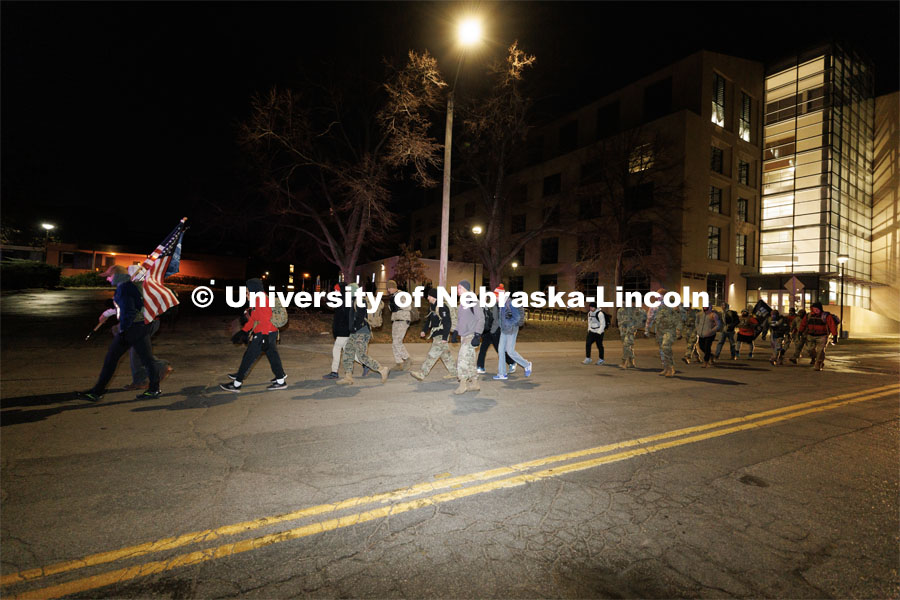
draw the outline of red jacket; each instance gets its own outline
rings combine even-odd
[[[256,308],[250,309],[247,323],[243,326],[242,330],[248,332],[252,331],[255,333],[266,334],[278,331],[278,328],[273,325],[271,321],[272,317],[272,310],[265,305],[265,300],[258,302]]]
[[[830,313],[822,312],[815,314],[811,312],[803,318],[798,329],[800,333],[806,333],[811,336],[822,336],[830,334],[836,336],[838,335],[837,325],[834,318]]]

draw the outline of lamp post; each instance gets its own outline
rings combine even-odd
[[[56,228],[55,224],[45,223],[41,223],[41,227],[45,230],[45,263],[48,257],[49,235],[50,231]]]
[[[310,274],[306,272],[305,271],[302,275],[302,285],[301,290],[305,292],[305,282],[310,276]]]
[[[840,301],[841,305],[840,310],[840,318],[841,322],[839,326],[840,329],[839,334],[839,339],[843,339],[843,319],[844,297],[844,283],[845,263],[849,260],[849,256],[845,254],[838,254],[838,260],[840,267],[841,282],[840,297]]]
[[[448,93],[445,135],[445,144],[443,175],[440,253],[439,272],[439,286],[445,287],[447,278],[449,233],[450,191],[451,160],[454,93],[463,57],[461,52],[454,82]],[[481,38],[481,25],[477,19],[470,18],[458,23],[458,40],[463,48],[478,42]]]
[[[473,282],[472,280],[473,289],[476,285],[477,273],[477,262],[473,261]],[[472,231],[473,235],[480,235],[483,230],[481,226],[477,226],[472,227]]]

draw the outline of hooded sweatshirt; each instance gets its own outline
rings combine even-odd
[[[251,309],[248,315],[248,321],[242,328],[243,331],[251,332],[262,334],[268,334],[279,330],[271,323],[272,311],[267,305],[268,298],[259,298],[256,302],[256,307]],[[247,290],[250,292],[263,292],[263,285],[260,279],[251,279],[247,281]]]

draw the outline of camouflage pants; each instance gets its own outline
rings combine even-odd
[[[405,321],[396,320],[398,321],[392,321],[392,349],[394,358],[396,363],[400,363],[409,358],[409,355],[403,343],[403,341],[409,327],[409,323]]]
[[[787,345],[789,345],[789,339],[786,335],[780,337],[770,336],[770,341],[772,349],[772,355],[771,360],[775,360],[782,359],[786,353],[787,349]]]
[[[660,355],[663,367],[667,368],[674,365],[674,357],[672,347],[676,339],[677,335],[675,330],[657,330],[656,335],[660,350]]]
[[[472,335],[466,335],[461,338],[460,343],[460,347],[457,359],[457,376],[460,382],[469,381],[475,381],[477,378],[477,348],[472,346],[471,342],[474,336]]]
[[[815,363],[819,366],[824,365],[825,359],[825,350],[828,345],[829,337],[828,335],[821,336],[808,336],[808,343],[810,347],[810,357],[815,359]]]
[[[698,336],[694,330],[684,331],[683,335],[686,345],[684,357],[690,359],[695,353],[695,347],[698,341]],[[698,356],[699,359],[699,353]]]
[[[795,348],[792,359],[797,360],[801,355],[805,346],[807,348],[811,358],[813,357],[811,353],[812,349],[809,340],[806,335],[800,335],[795,338],[794,343]]]
[[[430,371],[438,360],[440,359],[451,375],[455,377],[457,376],[456,364],[452,361],[452,355],[447,341],[439,339],[433,339],[431,347],[422,366],[421,373],[426,377]]]
[[[366,354],[368,344],[371,337],[371,333],[353,333],[349,337],[343,351],[342,366],[345,373],[352,373],[354,360],[358,361],[365,366],[374,371],[378,371],[380,367],[379,363]]]
[[[635,340],[634,336],[636,328],[628,327],[619,329],[620,335],[622,341],[623,355],[623,359],[634,359],[634,354],[633,349]]]

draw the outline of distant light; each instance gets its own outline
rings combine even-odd
[[[458,26],[458,37],[460,42],[464,45],[471,45],[479,42],[482,38],[482,26],[480,21],[475,18],[469,18],[460,22]]]
[[[116,256],[116,253],[114,252],[112,252],[111,251],[110,256]]]
[[[288,285],[287,288],[288,290],[292,290],[294,289],[294,285]]]
[[[838,255],[838,262],[842,264],[848,261],[849,260],[849,256],[845,254],[842,254]]]
[[[512,268],[515,269],[518,267],[518,263],[514,261],[514,262],[511,263]]]
[[[57,227],[53,224],[47,223],[41,223],[42,228],[49,231],[54,229]]]
[[[214,279],[210,279],[210,285],[215,285],[215,281]]]
[[[266,270],[265,275],[269,275],[269,272],[267,271]]]
[[[472,233],[476,235],[480,235],[481,234],[483,230],[481,226],[474,226],[472,229]]]
[[[303,278],[306,279],[304,278],[309,278],[310,276],[310,274],[305,272],[304,274],[303,272]]]

